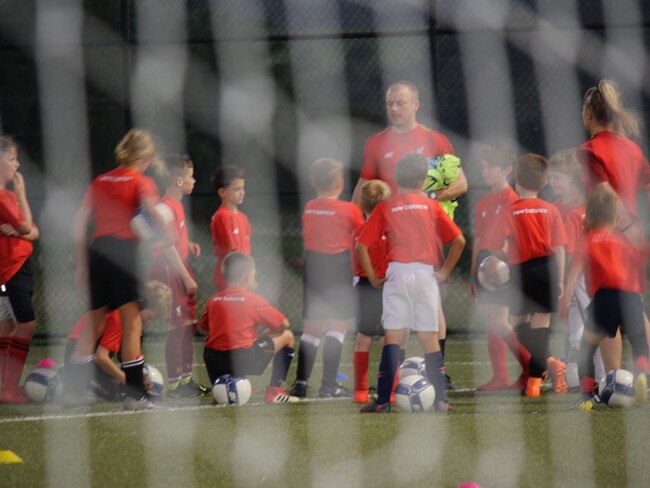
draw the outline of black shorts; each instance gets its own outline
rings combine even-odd
[[[356,297],[353,288],[350,255],[348,251],[331,255],[308,251],[306,251],[303,284],[303,318],[316,320],[325,319],[350,319],[355,317]]]
[[[21,323],[31,322],[35,320],[35,315],[32,301],[33,289],[33,284],[32,271],[30,259],[27,259],[11,279],[5,283],[6,293],[12,308],[15,320]]]
[[[589,318],[587,327],[594,332],[604,334],[610,337],[615,337],[619,326],[624,333],[631,337],[642,331],[645,333],[643,300],[640,294],[611,289],[604,289],[598,291],[594,296],[588,308]]]
[[[509,306],[510,302],[510,282],[507,283],[502,287],[497,290],[492,291],[485,288],[478,281],[476,281],[478,293],[478,302],[482,304],[498,305]],[[477,257],[477,261],[479,265],[485,259],[493,254],[487,250],[479,250]]]
[[[92,242],[89,251],[89,272],[91,303],[91,311],[107,306],[109,310],[114,310],[127,303],[134,301],[140,301],[140,293],[138,276],[139,272],[137,255],[138,251],[137,242],[133,239],[120,239],[113,237],[101,237]]]
[[[382,289],[372,287],[366,277],[360,277],[358,282],[355,288],[358,300],[357,313],[357,332],[369,336],[384,336],[384,330],[381,324],[382,308]]]
[[[533,313],[552,313],[558,311],[558,295],[559,291],[557,273],[557,266],[554,256],[544,256],[511,266],[510,306],[509,315],[518,316]]]
[[[210,348],[204,348],[203,357],[211,384],[215,382],[218,377],[226,374],[239,375],[261,375],[269,364],[274,355],[274,343],[270,337],[260,337],[250,348],[221,351]]]

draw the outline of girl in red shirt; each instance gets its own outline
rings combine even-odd
[[[137,255],[138,241],[130,225],[133,217],[139,211],[147,215],[161,236],[167,235],[164,218],[154,209],[159,197],[154,181],[142,174],[153,161],[158,161],[153,138],[148,132],[132,128],[116,146],[115,153],[118,167],[95,178],[83,199],[82,205],[75,218],[74,231],[77,283],[90,283],[91,309],[90,313],[92,326],[85,329],[76,346],[65,372],[64,401],[70,405],[81,405],[91,403],[85,393],[90,382],[93,369],[93,355],[98,337],[102,334],[106,312],[117,309],[122,323],[123,333],[121,348],[122,362],[121,367],[125,374],[126,386],[125,410],[154,409],[145,393],[143,375],[144,358],[141,353],[140,339],[142,328],[140,313],[140,293],[137,272],[138,268]],[[88,227],[94,216],[95,230],[89,247],[87,240]]]
[[[572,262],[565,292],[561,298],[560,309],[563,316],[567,316],[569,300],[576,288],[579,276],[585,271],[588,293],[592,299],[588,320],[583,333],[579,351],[578,366],[582,399],[576,408],[587,411],[593,408],[593,391],[595,386],[593,356],[598,346],[605,337],[614,337],[620,327],[631,343],[634,362],[634,387],[637,400],[642,401],[647,400],[648,345],[644,326],[643,307],[640,284],[633,277],[641,252],[639,247],[632,244],[617,228],[617,195],[609,188],[600,186],[593,191],[588,201],[586,218],[587,234],[585,246],[577,253]]]

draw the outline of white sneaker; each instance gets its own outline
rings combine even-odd
[[[139,398],[134,398],[127,395],[124,401],[124,411],[138,411],[153,410],[157,407],[149,399],[146,395],[144,395]]]

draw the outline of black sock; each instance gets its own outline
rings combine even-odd
[[[272,369],[270,384],[272,386],[281,387],[283,383],[286,379],[291,362],[294,356],[294,349],[289,347],[285,347],[277,352],[273,358]]]
[[[586,377],[594,378],[595,374],[595,370],[593,358],[598,346],[586,341],[582,339],[580,344],[580,348],[578,352],[578,375],[581,381]]]
[[[405,355],[406,352],[405,349],[400,349],[399,354],[400,364],[404,362],[406,356]]]
[[[139,358],[131,361],[121,363],[121,368],[125,374],[126,380],[126,386],[125,390],[127,395],[133,398],[138,399],[145,395],[143,370],[144,362],[144,357]]]
[[[311,375],[313,368],[317,351],[317,346],[309,342],[301,340],[299,345],[298,356],[297,374],[296,379],[300,381],[308,381]]]
[[[444,362],[445,354],[446,338],[442,338],[444,339],[439,339],[440,352],[441,352],[443,358],[443,362]]]
[[[377,402],[379,405],[389,403],[392,386],[396,372],[399,366],[399,345],[395,344],[388,344],[383,346],[379,368],[378,381],[378,395]]]
[[[444,376],[444,363],[442,351],[428,353],[424,356],[427,375],[435,389],[436,397],[436,401],[446,401],[446,396]]]
[[[333,337],[326,335],[324,340],[323,353],[323,371],[322,384],[326,386],[336,386],[338,369],[340,362],[341,353],[343,344],[340,341]]]
[[[549,350],[549,342],[550,328],[537,328],[535,329],[530,329],[530,346],[529,350],[531,354],[530,370],[529,373],[531,377],[537,378],[541,378],[543,373],[547,368],[547,361]]]

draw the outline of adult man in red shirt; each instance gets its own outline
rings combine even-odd
[[[390,85],[386,93],[386,109],[389,127],[369,137],[364,150],[363,165],[358,182],[354,190],[352,200],[356,204],[360,204],[360,189],[367,180],[379,179],[388,183],[391,189],[391,194],[396,195],[398,190],[395,180],[395,167],[399,159],[407,153],[419,153],[427,158],[454,153],[453,146],[446,136],[417,122],[416,114],[420,105],[418,88],[414,83],[401,80]],[[452,200],[464,194],[468,188],[467,180],[461,167],[459,175],[449,187],[435,191],[435,198],[439,200]],[[446,335],[446,323],[442,307],[440,307],[440,322],[439,335],[441,348],[444,354]],[[451,384],[447,376],[449,388]]]

